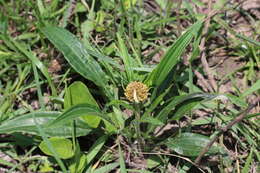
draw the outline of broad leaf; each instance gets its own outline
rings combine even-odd
[[[67,123],[71,121],[72,120],[85,115],[91,115],[99,117],[104,121],[113,125],[113,124],[108,117],[103,114],[99,109],[98,107],[88,104],[79,104],[72,107],[60,115],[54,120],[48,124],[48,127],[54,127],[52,126],[62,125]]]
[[[218,96],[216,94],[198,93],[193,93],[193,94],[178,96],[173,98],[160,112],[157,117],[159,119],[163,122],[165,122],[167,119],[170,112],[174,110],[176,111],[172,118],[175,120],[177,120],[184,116],[186,112],[191,110],[194,106],[200,103],[201,101],[206,100],[212,99]]]
[[[140,122],[149,123],[157,126],[162,125],[164,125],[164,123],[158,119],[154,118],[150,116],[143,116],[140,121]]]
[[[103,87],[103,89],[106,88],[107,84],[106,74],[105,74],[100,66],[97,61],[90,56],[87,50],[81,42],[73,34],[66,30],[62,28],[53,26],[46,26],[48,27],[41,28],[41,30],[44,34],[55,46],[55,47],[61,51],[66,59],[73,68],[76,71],[86,78],[92,81],[97,85]]]
[[[66,90],[64,98],[64,108],[67,109],[75,105],[85,103],[98,107],[98,105],[93,97],[89,91],[86,85],[85,85],[81,82],[77,81],[70,85]],[[100,118],[100,117],[93,115],[86,115],[81,117],[89,126],[94,128],[98,127],[99,124],[101,119]]]
[[[166,123],[169,120],[178,120],[183,117],[186,113],[190,111],[197,105],[203,101],[213,99],[217,97],[219,95],[214,94],[200,93],[193,93],[193,94],[177,96],[172,98],[172,100],[164,106],[164,108],[160,111],[156,117],[156,119],[160,120],[162,123]],[[149,132],[153,131],[156,126],[152,125],[147,128],[149,128]]]
[[[201,150],[210,142],[210,138],[206,136],[198,134],[192,133],[183,133],[173,138],[169,138],[166,144],[169,148],[179,154],[186,156],[190,156],[194,157],[198,156]],[[207,153],[208,154],[215,154],[221,152],[223,152],[223,148],[222,148],[216,144],[214,144],[209,150]]]
[[[46,135],[50,136],[71,137],[72,133],[72,129],[73,130],[71,126],[60,126],[46,127],[45,125],[55,119],[60,115],[60,112],[37,112],[33,113],[30,113],[16,117],[12,119],[4,121],[0,126],[0,133],[8,133],[19,132],[23,132],[36,135],[40,135],[38,131],[37,125],[41,125]],[[76,123],[76,136],[83,136],[89,133],[91,130],[85,123],[78,121]]]
[[[72,142],[68,139],[57,137],[53,137],[49,139],[49,140],[53,148],[57,153],[60,158],[65,159],[71,158],[74,154],[73,148],[72,146]],[[53,156],[53,154],[50,149],[49,149],[47,144],[43,141],[42,141],[39,146],[39,147],[43,153],[44,152],[47,155]]]
[[[180,37],[179,37],[169,50],[167,52],[158,65],[153,71],[148,78],[149,79],[145,82],[149,84],[147,85],[152,85],[157,87],[161,85],[164,80],[165,80],[167,76],[178,62],[180,60],[180,56],[181,56],[185,49],[189,44],[196,33],[197,32],[198,32],[202,25],[202,22],[198,22],[193,25]]]
[[[151,114],[155,109],[159,107],[161,103],[162,103],[165,96],[170,90],[171,86],[169,88],[165,89],[163,93],[162,93],[153,100],[146,111],[145,111],[144,115],[145,117],[147,116],[151,116]]]

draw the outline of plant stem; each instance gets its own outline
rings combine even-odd
[[[143,142],[141,133],[140,124],[141,117],[140,112],[140,107],[139,103],[135,103],[134,105],[135,111],[135,122],[136,120],[135,124],[135,128],[137,136],[138,145],[138,149],[140,153],[141,152],[143,148]]]

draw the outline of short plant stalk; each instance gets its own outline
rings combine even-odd
[[[141,127],[140,129],[141,124],[140,122],[141,118],[140,111],[140,107],[139,103],[135,103],[134,105],[135,109],[135,118],[136,122],[135,125],[136,135],[137,133],[138,148],[139,152],[141,152],[143,148],[144,144],[144,142],[142,138],[141,131]]]

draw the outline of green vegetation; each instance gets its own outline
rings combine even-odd
[[[157,0],[84,0],[79,1],[41,0],[14,1],[0,0],[0,136],[0,168],[7,172],[61,172],[84,173],[133,172],[240,172],[244,173],[260,171],[259,139],[260,82],[259,77],[260,60],[259,23],[257,15],[239,3],[234,3],[224,0],[214,3],[208,0],[208,4],[198,0],[187,1]],[[238,32],[232,24],[234,20],[233,13],[249,20],[250,33]]]

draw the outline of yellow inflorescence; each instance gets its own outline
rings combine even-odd
[[[136,102],[138,103],[146,100],[148,96],[148,90],[149,90],[147,86],[144,84],[140,82],[132,82],[128,84],[125,90],[125,93],[124,93],[128,100],[132,102]]]

